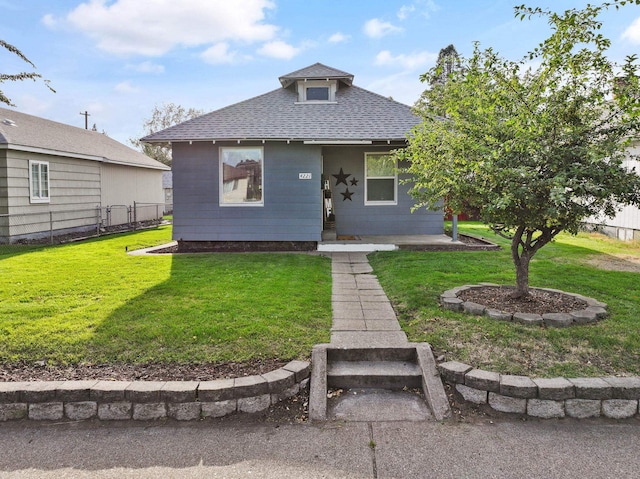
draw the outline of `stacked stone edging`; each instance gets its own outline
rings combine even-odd
[[[310,365],[304,361],[292,361],[281,368],[264,374],[230,379],[207,381],[108,381],[100,380],[76,381],[0,382],[0,421],[23,419],[40,420],[85,420],[90,419],[111,420],[153,420],[167,418],[183,421],[212,417],[221,417],[237,412],[259,412],[278,402],[295,395],[308,384]]]
[[[475,315],[486,315],[493,319],[503,321],[512,321],[528,325],[544,325],[548,327],[567,327],[576,324],[586,324],[595,322],[607,316],[607,304],[594,299],[577,294],[549,288],[530,288],[539,290],[563,294],[573,297],[586,303],[586,308],[565,313],[547,313],[543,315],[527,313],[510,313],[486,307],[484,305],[469,301],[462,300],[457,296],[462,292],[473,288],[494,287],[505,287],[500,285],[491,283],[481,283],[477,285],[466,285],[453,288],[442,293],[440,297],[440,303],[444,309]]]
[[[614,419],[622,419],[640,416],[639,408],[640,394],[640,377],[548,378],[533,379],[526,376],[504,375],[479,369],[457,361],[452,361],[439,364],[440,374],[446,382],[454,386],[466,401],[476,404],[487,404],[496,411],[521,414],[539,418],[562,418],[566,417],[581,418],[604,417]]]

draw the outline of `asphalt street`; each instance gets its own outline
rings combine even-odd
[[[276,424],[240,419],[224,421],[139,423],[130,421],[122,423],[87,422],[51,424],[23,421],[0,424],[0,478],[310,478],[635,478],[640,476],[640,423],[637,419],[620,422],[604,420],[484,420],[473,423],[424,421],[420,422],[331,422],[312,424]]]

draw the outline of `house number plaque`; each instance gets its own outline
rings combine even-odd
[[[312,178],[312,173],[299,173],[299,180],[311,180]]]

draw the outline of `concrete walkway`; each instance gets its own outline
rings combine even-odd
[[[366,254],[361,252],[351,253],[332,253],[332,274],[333,278],[332,295],[332,321],[331,344],[338,346],[347,346],[356,348],[361,346],[374,347],[386,347],[404,345],[408,343],[406,335],[401,329],[394,311],[376,276],[371,274],[373,270],[369,264]]]

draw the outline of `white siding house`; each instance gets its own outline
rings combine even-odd
[[[98,132],[86,130],[6,109],[0,107],[0,242],[5,243],[73,232],[95,229],[103,224],[103,215],[107,207],[114,205],[131,206],[134,202],[163,205],[162,173],[168,167]],[[138,222],[155,215],[156,207],[144,212]],[[122,216],[122,223],[127,222],[130,218]]]
[[[621,210],[614,218],[591,218],[587,221],[588,225],[610,236],[626,241],[634,240],[640,241],[640,208],[633,206],[624,206]],[[629,168],[635,168],[636,173],[640,174],[640,161],[630,158],[625,161],[625,165]],[[640,155],[640,141],[634,143],[629,152],[634,155]]]

